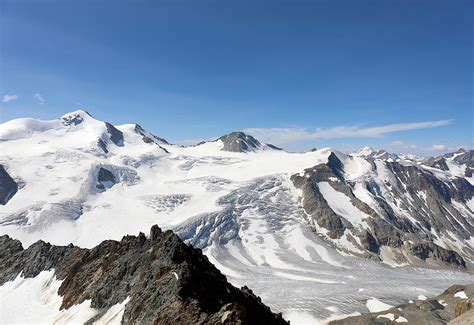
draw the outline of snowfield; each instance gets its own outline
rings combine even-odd
[[[327,162],[332,149],[327,148],[305,153],[290,153],[268,147],[243,153],[222,151],[223,144],[221,140],[188,147],[172,145],[134,125],[111,126],[96,120],[85,112],[76,110],[55,121],[20,119],[0,125],[0,163],[18,184],[18,192],[4,205],[0,205],[0,233],[20,240],[25,248],[40,239],[58,245],[72,244],[90,248],[107,239],[119,240],[125,235],[148,231],[154,223],[165,229],[172,229],[185,241],[203,250],[213,264],[236,286],[247,285],[275,311],[280,312],[295,324],[324,321],[342,315],[378,310],[422,295],[431,296],[438,294],[450,285],[474,282],[472,274],[462,271],[423,269],[407,266],[394,268],[389,249],[383,249],[384,263],[352,256],[348,252],[357,250],[352,242],[339,240],[336,246],[325,238],[324,229],[317,233],[301,205],[301,194],[294,186],[290,177],[316,165]],[[68,310],[58,311],[61,300],[56,291],[60,284],[50,270],[30,279],[18,278],[0,287],[0,303],[3,322],[11,322],[24,311],[25,299],[29,301],[26,321],[45,322],[81,322],[93,316],[95,311],[85,302]],[[335,213],[362,230],[367,227],[366,220],[371,217],[353,205],[349,197],[333,188],[327,181],[317,184],[323,196]],[[362,156],[370,151],[366,149],[359,155],[350,156],[335,152],[344,164],[345,177],[356,183],[369,177],[371,164]],[[391,176],[380,160],[376,160],[378,187],[383,191]],[[378,197],[359,184],[354,191],[356,197],[371,206]],[[449,171],[435,170],[442,178],[459,177],[464,170],[451,161]],[[119,323],[126,301],[104,315],[110,323]],[[474,225],[472,198],[467,205],[459,203],[459,212]],[[463,241],[454,235],[450,238],[439,236],[439,241],[447,245],[473,245],[473,241]],[[401,215],[411,216],[394,200],[390,205]],[[421,200],[427,200],[426,195],[420,194]]]

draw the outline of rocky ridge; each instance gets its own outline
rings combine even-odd
[[[164,324],[251,323],[286,324],[280,314],[275,314],[247,287],[238,289],[228,283],[225,276],[208,261],[201,251],[185,244],[171,231],[162,232],[156,225],[151,228],[149,238],[142,233],[137,236],[126,236],[120,241],[108,240],[91,249],[85,249],[73,246],[54,246],[42,241],[37,242],[25,250],[19,241],[5,235],[0,237],[0,285],[13,280],[19,275],[26,278],[31,278],[46,270],[55,270],[56,278],[62,281],[58,292],[62,299],[61,309],[68,309],[87,300],[91,300],[91,307],[99,311],[88,323],[100,318],[109,308],[128,299],[122,319],[122,323],[157,323]]]
[[[407,324],[422,324],[439,325],[443,324],[458,325],[463,325],[473,324],[474,320],[474,284],[468,285],[453,285],[446,290],[440,295],[433,298],[429,298],[421,297],[417,300],[408,302],[392,308],[383,311],[356,316],[330,322],[331,325],[374,325],[406,323]]]

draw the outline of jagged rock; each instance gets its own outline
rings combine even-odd
[[[9,200],[13,197],[18,190],[18,185],[8,173],[2,165],[0,165],[0,204],[3,205],[7,204]]]
[[[123,323],[187,324],[196,323],[234,323],[286,324],[280,314],[273,314],[249,288],[237,289],[227,282],[226,277],[208,261],[201,251],[185,244],[171,231],[162,232],[158,226],[152,226],[149,239],[141,232],[138,236],[125,236],[120,242],[108,240],[91,249],[84,249],[73,246],[55,246],[39,241],[24,251],[19,242],[6,236],[0,236],[0,284],[12,280],[21,273],[25,277],[34,277],[42,271],[54,269],[57,278],[63,281],[57,293],[64,298],[60,309],[67,309],[86,300],[91,299],[91,306],[99,311],[89,323],[100,318],[110,307],[129,298],[122,319]]]
[[[391,324],[403,323],[410,324],[449,324],[472,324],[472,300],[474,296],[474,284],[463,286],[457,285],[452,286],[440,295],[431,299],[414,301],[413,303],[406,303],[381,312],[364,314],[330,322],[329,325],[351,325],[356,324],[360,325]],[[462,292],[469,298],[465,299],[459,295]]]

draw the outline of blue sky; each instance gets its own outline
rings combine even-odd
[[[432,154],[461,146],[473,146],[473,1],[271,1],[120,1],[50,1],[0,0],[1,69],[0,74],[0,119],[4,121],[20,117],[52,119],[78,108],[84,108],[97,118],[117,124],[136,122],[151,131],[174,142],[185,143],[216,137],[234,130],[245,130],[291,150],[328,146],[348,150],[365,145],[397,151]]]

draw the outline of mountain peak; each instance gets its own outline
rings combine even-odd
[[[72,112],[64,114],[60,119],[64,126],[75,125],[77,125],[82,123],[83,121],[92,119],[93,121],[94,119],[91,114],[84,110],[77,110]]]
[[[356,153],[361,156],[370,156],[374,151],[370,146],[366,146],[364,147],[359,149]]]
[[[224,145],[225,146],[221,149],[225,151],[236,152],[247,152],[254,151],[262,147],[262,144],[255,138],[240,131],[235,131],[237,132],[232,132],[219,138],[218,140],[221,140]]]

